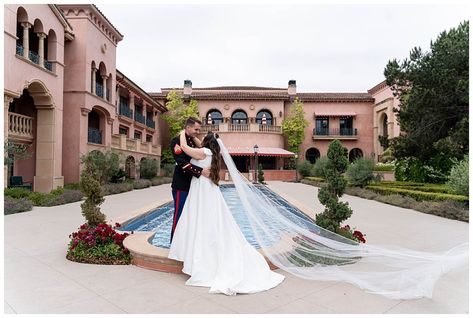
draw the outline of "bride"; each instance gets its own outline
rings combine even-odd
[[[412,299],[424,297],[432,298],[435,283],[441,276],[450,271],[468,266],[468,241],[449,250],[435,253],[418,251],[394,246],[385,247],[367,244],[360,244],[317,226],[312,220],[285,207],[258,187],[247,181],[238,171],[222,141],[212,133],[207,134],[200,149],[188,148],[184,132],[180,136],[182,149],[193,158],[193,164],[211,168],[211,178],[193,178],[188,196],[170,248],[169,258],[184,261],[183,272],[191,276],[185,284],[210,287],[210,293],[222,293],[230,295],[262,291],[277,286],[285,277],[271,272],[263,256],[248,243],[235,222],[223,198],[218,186],[219,176],[219,156],[223,158],[243,206],[242,211],[248,220],[253,234],[265,257],[281,269],[301,278],[313,280],[347,282],[355,285],[370,293],[378,294],[391,299]]]
[[[220,147],[216,136],[212,133],[207,134],[202,143],[202,148],[192,148],[187,145],[184,130],[180,136],[180,145],[184,152],[193,158],[190,163],[204,168],[210,167],[211,172],[209,178],[193,178],[187,198],[170,247],[169,258],[184,262],[182,272],[192,276],[186,281],[186,285],[210,287],[210,293],[220,293],[231,295],[238,293],[253,293],[267,290],[276,286],[284,280],[284,276],[271,271],[264,257],[251,245],[246,240],[228,208],[218,185],[220,169]]]

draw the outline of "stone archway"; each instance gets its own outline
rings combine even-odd
[[[20,91],[26,90],[33,100],[33,104],[36,110],[36,115],[34,127],[35,132],[33,141],[35,150],[33,188],[34,191],[43,192],[48,192],[60,186],[64,186],[64,178],[62,175],[62,118],[58,118],[57,111],[51,94],[44,84],[37,80],[35,80],[26,84]],[[10,117],[8,113],[7,127],[10,127],[9,123]],[[14,134],[10,131],[8,136],[14,138]],[[22,93],[17,95],[21,97]]]
[[[349,161],[350,163],[355,161],[358,157],[359,158],[363,157],[363,151],[361,149],[357,148],[354,148],[350,150],[349,155]]]
[[[129,156],[126,158],[125,165],[125,170],[127,177],[132,178],[132,179],[136,178],[136,168],[135,159],[133,156]]]

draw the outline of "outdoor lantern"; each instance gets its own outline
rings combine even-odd
[[[257,155],[259,150],[259,149],[258,145],[255,145],[254,147],[254,151],[255,155]]]
[[[262,119],[262,124],[263,126],[267,124],[266,114],[263,114]]]
[[[207,124],[210,125],[212,124],[212,119],[211,114],[208,115]]]

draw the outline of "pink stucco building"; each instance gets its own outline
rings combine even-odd
[[[384,134],[391,138],[399,134],[399,129],[394,120],[393,108],[398,105],[391,92],[384,82],[365,93],[298,93],[296,80],[288,81],[288,88],[252,87],[219,87],[193,88],[191,80],[185,80],[183,88],[162,88],[160,92],[149,94],[160,103],[165,103],[167,94],[171,91],[178,91],[186,100],[195,99],[198,103],[199,113],[203,122],[203,132],[210,130],[217,132],[228,147],[237,166],[241,172],[251,174],[254,164],[254,144],[259,146],[258,160],[263,166],[266,180],[281,179],[294,180],[294,172],[285,170],[285,158],[297,156],[299,161],[307,160],[313,163],[322,156],[326,156],[329,143],[338,138],[348,150],[350,162],[361,156],[377,160],[382,151],[377,135]],[[305,131],[305,137],[298,154],[287,151],[287,144],[282,131],[282,122],[289,113],[289,107],[296,98],[303,103],[305,117],[309,124]]]
[[[9,182],[9,176],[21,176],[24,182],[31,182],[35,191],[47,192],[66,183],[78,182],[80,171],[80,156],[94,150],[113,150],[123,155],[127,172],[132,177],[137,176],[137,163],[146,156],[161,161],[161,142],[158,124],[160,114],[166,109],[116,68],[116,49],[123,36],[94,5],[29,5],[7,4],[4,8],[4,43],[4,125],[5,141],[30,144],[30,157],[25,160],[17,160],[5,175],[5,187]]]
[[[5,168],[5,187],[13,176],[21,176],[24,182],[32,183],[34,191],[46,192],[68,183],[78,182],[80,173],[80,156],[94,150],[104,151],[113,150],[121,154],[124,159],[124,167],[130,177],[139,177],[139,162],[147,156],[160,162],[162,147],[167,147],[170,139],[168,128],[160,116],[165,110],[166,96],[172,89],[180,92],[186,100],[197,99],[200,115],[204,123],[203,132],[210,130],[218,132],[229,148],[238,168],[252,180],[251,170],[254,166],[254,144],[259,146],[258,159],[265,171],[265,180],[293,180],[296,172],[287,169],[287,159],[298,155],[298,161],[307,160],[313,162],[327,153],[328,144],[334,139],[339,139],[349,151],[350,161],[359,156],[377,159],[383,150],[378,140],[378,135],[394,137],[400,134],[393,111],[399,104],[384,81],[364,93],[298,93],[295,79],[288,82],[288,88],[254,87],[250,86],[193,88],[191,80],[186,80],[182,88],[164,88],[159,92],[146,92],[116,68],[117,47],[123,36],[95,5],[84,4],[70,5],[28,5],[8,4],[4,6],[4,125],[5,141],[28,144],[30,157],[24,160],[16,160],[10,169]],[[299,154],[289,153],[282,129],[282,122],[288,116],[290,104],[297,98],[303,102],[306,119],[309,123]]]

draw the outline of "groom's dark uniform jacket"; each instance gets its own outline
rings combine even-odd
[[[199,178],[203,169],[190,163],[191,157],[184,152],[180,146],[180,137],[178,136],[171,140],[171,144],[170,145],[172,153],[176,162],[176,165],[174,171],[172,183],[172,189],[176,190],[189,191],[191,181],[193,176]],[[186,135],[187,143],[189,147],[195,148],[196,146],[192,138]]]
[[[171,242],[173,237],[175,229],[185,203],[193,175],[198,178],[201,176],[202,168],[194,165],[190,163],[191,157],[184,152],[180,146],[180,137],[178,136],[171,140],[170,147],[176,163],[173,176],[172,185],[172,193],[174,201],[174,209],[173,222],[171,230]],[[188,146],[195,148],[196,146],[192,138],[186,135],[186,138]]]

